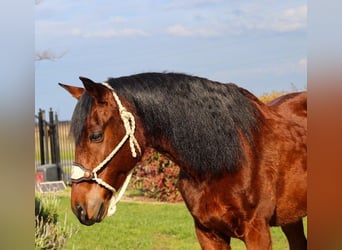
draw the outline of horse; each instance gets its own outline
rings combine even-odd
[[[196,234],[202,249],[231,249],[230,244],[231,237],[241,239],[248,249],[272,249],[270,226],[280,226],[288,239],[290,249],[306,249],[307,243],[301,219],[307,215],[307,154],[306,139],[307,135],[306,92],[285,95],[265,104],[248,91],[232,83],[223,83],[187,74],[166,72],[160,73],[148,72],[122,77],[110,78],[101,84],[84,77],[80,77],[84,87],[78,87],[61,84],[78,101],[72,115],[70,131],[75,140],[75,162],[72,169],[71,209],[83,225],[92,225],[115,213],[117,204],[122,196],[135,166],[143,156],[146,149],[152,148],[174,161],[180,168],[178,188],[189,211],[193,218]]]

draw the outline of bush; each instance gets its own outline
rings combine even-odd
[[[278,97],[283,95],[287,93],[284,92],[274,92],[270,93],[265,93],[259,97],[259,98],[262,102],[267,103]]]
[[[42,196],[36,196],[35,199],[35,249],[63,249],[66,243],[67,239],[71,237],[76,231],[66,225],[66,217],[63,225],[62,226],[58,220],[58,215],[57,211],[58,201],[57,197],[54,195],[46,195]]]
[[[131,188],[141,190],[145,196],[156,199],[160,201],[176,202],[183,200],[177,188],[178,177],[179,173],[179,167],[163,155],[153,150],[149,150],[145,155],[143,159],[140,164],[135,168],[131,184]]]

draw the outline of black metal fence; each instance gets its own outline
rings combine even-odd
[[[36,169],[40,166],[48,164],[56,164],[57,168],[58,176],[58,180],[63,180],[67,184],[71,183],[70,179],[71,167],[73,162],[74,156],[74,143],[72,139],[69,135],[70,121],[58,121],[58,117],[57,113],[52,111],[52,108],[48,113],[48,121],[47,119],[45,110],[40,109],[38,113],[35,117],[36,121],[35,124],[35,165]]]

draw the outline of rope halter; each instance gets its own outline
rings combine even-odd
[[[71,176],[72,183],[76,183],[84,181],[89,181],[91,180],[96,182],[100,185],[111,191],[112,195],[108,209],[107,216],[113,215],[116,211],[116,205],[121,199],[128,185],[132,175],[133,169],[129,172],[122,186],[118,191],[99,177],[98,176],[98,172],[112,159],[125,143],[128,139],[130,147],[132,156],[134,158],[138,157],[137,156],[136,148],[141,155],[141,149],[134,135],[135,131],[135,121],[134,117],[122,104],[119,98],[112,87],[108,83],[104,82],[103,85],[110,89],[117,104],[119,110],[120,116],[124,126],[126,133],[122,139],[109,155],[100,163],[92,170],[87,169],[77,162],[72,165]]]

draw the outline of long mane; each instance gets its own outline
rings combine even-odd
[[[247,91],[232,84],[223,84],[198,77],[175,73],[144,73],[126,77],[114,78],[109,78],[107,82],[114,88],[116,92],[129,100],[134,106],[146,129],[149,136],[155,136],[162,135],[170,141],[183,162],[187,162],[194,170],[204,173],[220,173],[224,170],[231,172],[235,171],[240,161],[244,159],[244,154],[240,142],[240,134],[244,135],[251,145],[253,145],[253,131],[257,131],[261,116],[252,101],[255,97]]]

